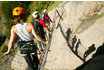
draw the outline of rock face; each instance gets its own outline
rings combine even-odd
[[[104,65],[103,61],[104,63],[104,55],[100,55],[98,56],[92,60],[89,64],[85,66],[82,70],[104,70],[103,63]]]
[[[104,49],[104,43],[100,46],[99,46],[96,52],[92,57],[90,60],[90,62],[89,62],[84,66],[83,66],[82,70],[104,70],[104,65],[103,67],[104,63],[103,64],[104,60],[104,51],[103,53]],[[80,68],[79,70],[81,70]]]
[[[68,70],[72,70],[79,66],[80,65],[84,62],[85,62],[92,57],[92,54],[96,51],[97,47],[99,47],[104,41],[104,35],[103,26],[104,21],[103,20],[103,16],[97,14],[100,13],[102,12],[100,10],[104,9],[103,8],[103,3],[101,2],[69,2],[64,5],[65,6],[61,5],[60,7],[57,7],[59,14],[57,14],[56,23],[55,21],[56,27],[58,29],[54,29],[52,40],[50,51],[51,49],[50,53],[49,51],[47,62],[45,66],[47,68],[50,70],[61,70],[59,69]],[[51,13],[50,15],[51,17],[52,12],[49,13]]]
[[[12,68],[12,69],[17,70],[26,70],[27,66],[25,59],[21,56],[20,51],[18,51],[15,56],[11,64]]]
[[[91,2],[86,1],[84,2],[64,2],[59,5],[60,6],[56,8],[57,10],[57,12],[55,20],[55,28],[52,36],[52,40],[51,44],[50,51],[48,54],[47,63],[46,61],[45,68],[48,68],[50,70],[72,70],[79,66],[80,65],[85,62],[92,57],[93,53],[97,51],[96,50],[104,41],[104,33],[103,29],[104,25],[103,22],[104,24],[103,10],[104,2],[95,2],[91,1]],[[27,65],[23,59],[23,57],[21,57],[19,51],[14,58],[11,65],[14,70],[25,70],[27,66]],[[48,13],[53,20],[54,9]]]

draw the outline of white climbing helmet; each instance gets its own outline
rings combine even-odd
[[[35,18],[37,18],[39,14],[38,11],[34,11],[36,12],[33,12],[32,16]]]
[[[44,9],[43,12],[44,13],[48,10]]]

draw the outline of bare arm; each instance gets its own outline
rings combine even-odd
[[[12,47],[16,34],[14,31],[14,28],[12,26],[11,33],[10,39],[8,45],[8,51],[4,54],[8,54],[10,51]]]

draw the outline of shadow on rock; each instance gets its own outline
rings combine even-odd
[[[91,53],[94,51],[95,51],[96,47],[95,49],[95,44],[92,44],[84,54],[84,59]]]
[[[90,59],[86,62],[81,65],[74,70],[104,70],[104,65],[103,67],[104,63],[104,43],[100,46],[99,46],[95,54],[94,53],[91,59]],[[95,44],[91,45],[94,46],[94,45]]]
[[[78,41],[75,47],[76,49],[77,50],[72,49],[74,48],[74,44],[75,44],[77,39],[75,35],[72,41],[73,45],[72,47],[70,43],[67,38],[67,37],[64,32],[62,28],[61,23],[59,27],[60,27],[60,30],[62,34],[66,41],[67,45],[69,48],[70,50],[71,48],[71,50],[78,58],[84,62],[85,62],[83,58],[77,53],[80,42],[81,44],[80,39],[78,39],[79,43]],[[71,34],[71,31],[70,32]],[[74,40],[74,41],[73,42],[73,40]]]
[[[69,48],[73,53],[74,54],[81,60],[85,63],[85,58],[91,53],[95,50],[94,45],[90,46],[89,48],[85,53],[84,58],[82,57],[81,56],[78,52],[78,48],[79,48],[81,44],[81,40],[76,37],[78,36],[74,35],[73,38],[72,37],[71,41],[68,40],[70,40],[70,36],[72,32],[70,28],[69,27],[65,33],[64,30],[61,25],[60,21],[63,21],[63,16],[62,18],[63,14],[60,14],[58,10],[56,10],[57,13],[59,17],[59,20],[57,24],[57,28],[56,29],[59,27],[62,34],[66,41],[67,45]]]

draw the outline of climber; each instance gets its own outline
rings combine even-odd
[[[32,17],[33,15],[34,21],[32,22],[33,24],[37,34],[42,38],[45,40],[46,39],[45,36],[46,35],[44,31],[43,26],[48,32],[49,35],[50,33],[50,31],[45,24],[44,21],[39,19],[40,17],[38,11],[34,11],[36,12],[33,12]],[[37,41],[41,52],[42,51],[43,52],[46,46],[45,43],[38,41]]]
[[[11,30],[11,34],[10,39],[8,45],[8,49],[6,53],[5,54],[5,55],[9,53],[10,52],[13,45],[13,43],[15,39],[15,38],[18,34],[19,38],[19,46],[21,55],[23,56],[26,61],[28,65],[28,70],[38,70],[39,61],[37,56],[36,49],[37,49],[35,44],[33,40],[33,37],[31,36],[33,36],[38,40],[46,44],[49,42],[45,40],[44,40],[38,35],[37,35],[35,30],[32,24],[30,23],[26,23],[27,18],[27,14],[29,14],[25,11],[26,10],[21,7],[17,7],[15,8],[14,8],[12,13],[13,15],[14,20],[17,24],[13,26],[12,26]]]
[[[45,22],[46,26],[48,26],[50,29],[50,22],[51,22],[53,26],[53,23],[48,14],[47,10],[45,8],[43,11],[43,14],[41,14],[41,19]]]

